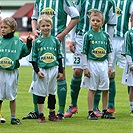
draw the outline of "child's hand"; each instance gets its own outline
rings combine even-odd
[[[29,32],[29,34],[27,38],[27,39],[32,40],[33,40],[33,35],[32,37],[31,32]]]
[[[39,71],[37,74],[38,74],[39,78],[44,78],[45,77],[43,73]]]
[[[75,42],[71,42],[70,45],[70,50],[73,54],[74,52],[75,54],[76,44]]]
[[[130,69],[130,71],[133,71],[133,66],[131,66]]]
[[[63,73],[58,73],[57,80],[59,80],[63,79]]]
[[[108,68],[108,77],[110,77],[111,76],[111,72],[112,68],[110,65]]]
[[[84,73],[86,77],[90,78],[91,77],[90,72],[87,67],[85,70],[84,68]]]

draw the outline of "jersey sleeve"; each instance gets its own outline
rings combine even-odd
[[[110,37],[108,33],[106,31],[106,33],[108,40],[107,50],[108,54],[112,52],[113,51],[112,42]]]
[[[116,5],[114,1],[112,0],[111,2],[112,6],[109,11],[109,19],[107,23],[109,25],[115,26],[116,24],[116,18],[117,20],[116,15]]]
[[[133,11],[133,1],[132,1],[130,6],[129,13],[131,14]]]
[[[20,60],[23,56],[24,57],[30,54],[31,49],[28,49],[27,45],[21,40],[23,39],[19,39],[19,40],[22,45],[22,51],[20,55]]]
[[[37,20],[39,16],[38,12],[39,14],[39,2],[38,1],[40,0],[36,0],[36,2],[34,4],[33,13],[31,19],[33,20]]]
[[[122,49],[122,55],[130,55],[131,56],[132,45],[130,44],[132,44],[131,41],[132,43],[130,33],[128,30],[125,34],[124,43]],[[133,34],[133,33],[132,32],[132,34]]]
[[[37,48],[36,39],[33,43],[32,49],[30,54],[29,61],[30,62],[37,62]],[[38,43],[38,45],[39,45],[39,44]]]
[[[64,56],[61,49],[61,45],[58,39],[56,38],[57,51],[57,59],[63,58]]]
[[[75,6],[74,5],[71,0],[64,0],[64,11],[72,18],[70,19],[75,19],[79,18],[79,13]]]
[[[88,41],[89,43],[88,34],[86,32],[83,38],[83,44],[82,49],[82,53],[88,55],[89,47]]]

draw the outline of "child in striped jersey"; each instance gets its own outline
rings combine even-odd
[[[130,109],[130,113],[133,117],[133,11],[130,18],[131,25],[131,29],[126,32],[125,35],[124,44],[122,48],[123,48],[122,51],[122,55],[124,55],[126,59],[126,65],[124,69],[122,79],[122,83],[128,86],[129,86],[130,89],[129,94],[129,99]]]

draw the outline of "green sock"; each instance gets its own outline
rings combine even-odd
[[[109,92],[109,96],[108,107],[109,108],[115,109],[115,99],[116,89],[115,82],[114,78],[110,78]]]
[[[33,94],[33,98],[34,110],[37,114],[38,113],[38,109],[37,102],[37,96]]]
[[[74,107],[77,107],[77,101],[80,89],[81,79],[81,77],[75,77],[73,76],[72,78],[70,88],[71,86],[71,105],[72,103]]]
[[[129,85],[127,88],[128,90],[128,95],[130,91],[130,89]]]
[[[94,97],[94,103],[93,110],[97,110],[95,109],[98,108],[100,100],[101,92],[101,90],[97,90]]]
[[[58,98],[59,108],[58,112],[64,113],[65,106],[66,102],[67,88],[66,79],[59,81],[57,81],[58,87],[57,92]]]

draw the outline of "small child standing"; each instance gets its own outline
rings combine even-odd
[[[126,32],[124,42],[122,49],[122,56],[123,54],[126,58],[126,62],[127,62],[123,72],[122,81],[122,83],[130,87],[129,96],[130,112],[130,113],[133,117],[133,14],[132,12],[130,19],[131,25],[131,29]]]
[[[115,117],[107,111],[108,96],[109,84],[109,77],[111,73],[112,60],[111,55],[112,49],[109,36],[106,32],[101,29],[102,26],[104,22],[104,17],[102,13],[98,10],[97,9],[93,9],[87,14],[89,14],[90,22],[92,29],[89,31],[84,35],[82,51],[84,71],[84,77],[82,80],[81,87],[84,88],[89,88],[88,95],[88,117],[86,117],[90,120],[97,120],[98,118],[94,113],[93,111],[94,97],[96,90],[101,90],[102,92],[102,114],[101,118],[115,119]]]
[[[54,112],[56,101],[56,91],[57,79],[59,79],[63,77],[62,57],[62,55],[59,41],[58,40],[56,37],[50,35],[51,30],[53,25],[52,23],[52,19],[47,15],[42,15],[38,20],[38,27],[41,32],[42,36],[34,40],[31,57],[30,63],[31,61],[33,68],[37,75],[38,75],[36,80],[33,84],[33,88],[32,93],[37,96],[37,101],[38,109],[39,113],[38,120],[40,123],[44,123],[46,122],[45,117],[43,111],[45,98],[48,96],[49,120],[52,121],[58,122],[60,121],[58,117],[55,114],[55,110]]]
[[[30,53],[32,45],[32,39],[30,35],[30,33],[27,39],[27,45],[21,40],[18,37],[14,36],[14,33],[17,27],[17,24],[15,20],[11,17],[6,17],[8,18],[3,19],[1,25],[1,31],[2,37],[0,37],[0,107],[2,107],[2,103],[4,99],[6,99],[10,101],[11,120],[11,124],[15,124],[17,125],[21,124],[20,120],[18,119],[16,119],[16,100],[18,88],[18,69],[20,66],[19,59],[26,56]]]

